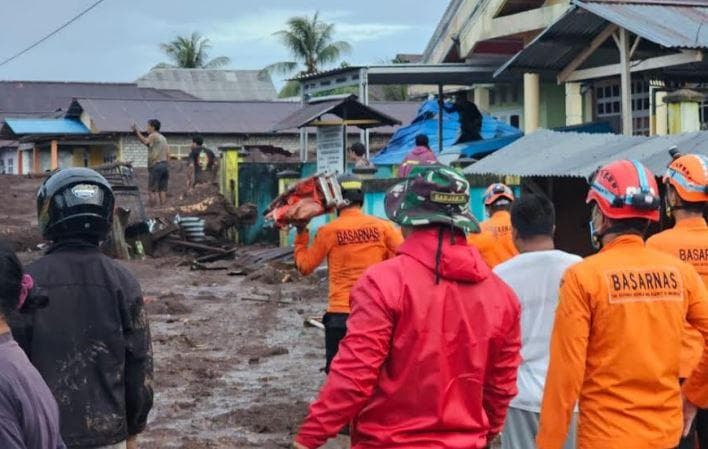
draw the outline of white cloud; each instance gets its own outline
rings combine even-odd
[[[410,30],[414,27],[408,25],[398,24],[372,23],[360,23],[356,24],[348,23],[338,23],[336,28],[337,32],[337,37],[342,40],[352,42],[371,41],[386,38]]]
[[[201,28],[209,30],[207,34],[211,41],[216,44],[234,44],[258,41],[264,41],[276,43],[278,39],[272,34],[285,28],[287,20],[295,16],[312,15],[315,11],[268,9],[244,16],[232,21],[227,21],[215,24],[211,23],[208,27]],[[335,22],[335,39],[353,42],[370,41],[389,37],[396,34],[410,30],[412,27],[408,25],[389,23],[352,23],[345,20],[353,14],[347,11],[329,11],[322,14],[322,20],[329,22]]]

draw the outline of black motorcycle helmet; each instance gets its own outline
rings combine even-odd
[[[364,201],[364,194],[362,188],[362,180],[357,176],[349,174],[345,174],[338,176],[337,180],[340,186],[343,198],[349,202],[349,204],[357,204],[362,205]]]
[[[105,238],[112,224],[114,204],[114,195],[111,187],[104,177],[97,172],[87,168],[68,168],[55,171],[42,183],[37,195],[37,211],[40,230],[45,239],[52,240],[68,237],[86,237],[100,241]]]

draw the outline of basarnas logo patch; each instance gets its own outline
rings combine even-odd
[[[467,195],[463,194],[440,192],[432,191],[430,198],[432,202],[443,204],[463,204],[467,203]]]
[[[657,267],[656,268],[626,269],[615,270],[604,272],[609,294],[608,299],[610,303],[649,302],[668,301],[683,301],[683,286],[681,274],[675,267]]]

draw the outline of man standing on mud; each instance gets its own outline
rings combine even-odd
[[[142,132],[138,130],[137,125],[133,123],[132,128],[139,140],[148,147],[148,161],[150,202],[150,206],[154,207],[159,203],[162,207],[166,202],[166,194],[168,186],[169,174],[169,168],[168,164],[169,154],[169,147],[165,137],[160,133],[161,125],[160,121],[156,119],[150,119],[147,125],[147,138]]]
[[[11,323],[13,333],[33,364],[42,375],[56,399],[59,406],[61,433],[68,449],[137,449],[136,437],[145,427],[153,399],[152,380],[152,353],[149,328],[139,283],[127,269],[102,254],[97,245],[105,238],[112,222],[114,198],[110,185],[101,175],[87,168],[69,168],[54,172],[41,186],[37,196],[38,222],[43,236],[52,243],[45,256],[30,265],[27,270],[49,298],[49,306],[35,312],[28,321]]]
[[[361,179],[352,175],[343,175],[338,178],[343,196],[350,204],[339,211],[339,217],[335,220],[319,229],[312,245],[308,249],[309,235],[306,225],[299,227],[295,241],[294,256],[298,270],[306,276],[311,273],[327,258],[329,273],[329,301],[327,312],[324,316],[326,352],[326,372],[329,372],[330,365],[347,330],[347,321],[350,311],[350,290],[352,286],[369,266],[385,260],[392,255],[403,240],[402,236],[389,222],[363,213],[361,209],[364,202]]]
[[[358,280],[351,293],[352,310],[348,331],[325,384],[295,439],[294,448],[319,448],[344,425],[352,421],[351,441],[353,449],[479,449],[486,448],[501,431],[509,403],[516,393],[516,372],[520,362],[519,302],[511,289],[492,273],[475,248],[466,245],[465,233],[477,231],[479,226],[469,210],[469,183],[456,171],[443,167],[415,168],[406,180],[392,188],[386,195],[385,205],[387,216],[402,226],[407,237],[396,257],[373,266]]]

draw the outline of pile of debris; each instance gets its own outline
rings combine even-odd
[[[198,185],[163,207],[149,209],[152,218],[148,218],[138,182],[141,182],[130,162],[117,162],[95,167],[112,185],[116,198],[114,226],[105,248],[106,252],[120,259],[141,258],[145,255],[159,256],[172,249],[196,252],[201,257],[216,257],[215,261],[232,255],[233,244],[224,242],[234,242],[237,228],[255,223],[257,216],[257,208],[249,203],[236,208],[221,194],[217,184],[204,184]]]
[[[255,205],[248,203],[237,207],[232,204],[219,192],[218,185],[208,184],[201,184],[196,186],[191,190],[182,195],[176,204],[154,210],[156,217],[167,218],[178,216],[183,217],[198,217],[204,219],[204,231],[206,235],[219,239],[225,239],[229,237],[229,232],[236,228],[246,225],[253,225],[257,219],[257,209]]]
[[[298,272],[294,262],[292,247],[280,248],[260,248],[256,247],[244,248],[234,247],[229,249],[219,249],[192,259],[189,264],[192,270],[223,271],[230,276],[245,276],[247,281],[258,281],[262,283],[274,285],[300,281],[302,277]]]

